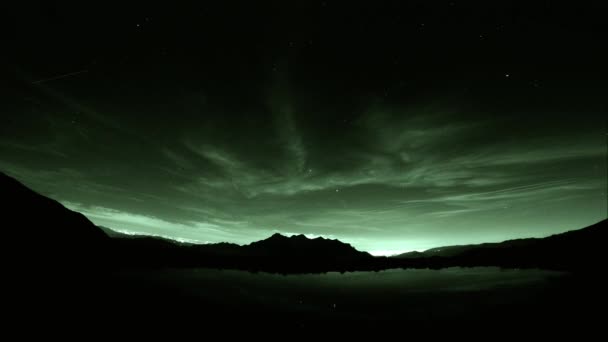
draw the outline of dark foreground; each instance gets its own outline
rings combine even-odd
[[[117,337],[125,328],[136,332],[138,338],[162,330],[192,333],[200,340],[212,334],[250,334],[289,339],[298,335],[277,335],[277,331],[310,332],[333,330],[343,335],[356,334],[365,330],[384,333],[393,332],[402,338],[491,332],[490,338],[512,333],[537,332],[543,335],[559,335],[565,331],[576,334],[577,339],[600,331],[603,335],[606,283],[603,279],[607,220],[586,228],[541,239],[527,239],[472,246],[457,246],[458,255],[437,255],[432,251],[410,258],[376,258],[335,240],[276,236],[244,246],[225,244],[184,246],[155,239],[112,239],[81,214],[67,209],[57,202],[32,191],[15,180],[0,173],[0,185],[11,197],[3,211],[5,221],[3,254],[6,267],[3,279],[2,326],[24,338],[33,333],[48,338],[51,332],[67,333],[86,331],[78,340],[91,340],[104,333]],[[291,275],[255,273],[217,268],[272,271]],[[503,266],[506,270],[495,268],[449,268],[453,266]],[[301,273],[355,270],[368,272],[297,274]]]
[[[496,268],[449,268],[441,270],[389,270],[377,272],[365,272],[294,275],[283,275],[225,270],[197,269],[135,270],[117,272],[100,279],[75,281],[69,285],[59,281],[31,287],[35,294],[24,300],[21,313],[31,322],[51,325],[55,329],[69,329],[60,322],[85,326],[103,324],[105,332],[123,329],[154,328],[196,329],[202,331],[223,331],[227,333],[259,332],[265,329],[309,332],[319,330],[353,332],[378,329],[413,334],[486,331],[558,333],[564,331],[586,334],[599,330],[603,318],[605,283],[581,275],[539,270],[503,270]]]

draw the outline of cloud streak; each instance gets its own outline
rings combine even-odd
[[[361,249],[383,253],[430,248],[438,245],[479,242],[556,232],[587,224],[605,217],[606,197],[606,149],[604,132],[575,129],[565,123],[552,130],[510,121],[508,117],[492,121],[483,116],[444,110],[440,105],[408,106],[374,105],[335,114],[336,108],[311,105],[303,106],[297,96],[273,90],[269,98],[250,114],[212,108],[198,99],[192,104],[214,114],[202,121],[191,107],[194,118],[179,118],[161,125],[148,122],[155,118],[122,122],[119,115],[97,120],[91,113],[106,113],[93,105],[69,106],[88,110],[78,129],[63,116],[41,122],[34,136],[43,137],[38,141],[0,137],[0,168],[36,190],[57,199],[91,218],[96,223],[126,232],[175,238],[183,241],[248,243],[278,232],[336,237]],[[520,131],[504,131],[503,126],[520,128]]]

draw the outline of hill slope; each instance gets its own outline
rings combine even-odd
[[[510,240],[498,243],[489,243],[474,245],[450,246],[434,248],[422,252],[406,253],[392,257],[395,259],[400,259],[405,263],[426,260],[434,260],[434,263],[469,266],[535,267],[557,269],[569,269],[584,270],[599,267],[603,258],[603,247],[608,236],[608,220],[604,220],[588,227],[542,238],[534,238]]]
[[[34,192],[13,178],[0,172],[0,187],[7,198],[3,205],[5,231],[14,245],[15,250],[13,256],[17,258],[16,262],[28,262],[40,264],[55,264],[60,263],[64,266],[82,264],[89,265],[94,262],[100,262],[111,242],[110,238],[83,215],[66,208],[58,202]]]
[[[532,267],[575,270],[593,270],[600,266],[603,259],[603,246],[606,239],[608,221],[604,220],[589,227],[543,238],[521,239],[475,245],[453,246],[434,248],[423,252],[407,253],[392,258],[374,257],[340,241],[321,238],[309,239],[302,235],[287,237],[277,233],[266,239],[242,246],[228,243],[197,245],[180,243],[159,238],[123,236],[116,234],[111,238],[82,214],[69,210],[56,201],[36,193],[9,176],[0,173],[0,186],[7,197],[4,206],[5,230],[13,244],[8,247],[16,266],[36,265],[49,266],[61,266],[68,269],[78,266],[80,270],[110,265],[122,267],[209,267],[272,271],[287,273],[384,269],[397,267],[410,268],[437,268],[453,266],[479,266]]]

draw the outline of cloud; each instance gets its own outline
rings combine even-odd
[[[232,237],[229,232],[219,225],[207,222],[191,222],[178,223],[167,221],[157,217],[127,212],[99,206],[87,206],[77,203],[63,201],[62,204],[68,208],[82,213],[97,225],[105,226],[120,232],[127,232],[138,235],[148,235],[169,238],[188,242],[207,243],[211,241],[219,242]]]
[[[531,200],[536,199],[540,196],[548,195],[554,192],[560,192],[572,190],[579,190],[592,189],[594,186],[584,185],[577,185],[575,180],[558,180],[560,181],[555,181],[531,184],[514,187],[503,188],[498,190],[483,192],[477,192],[458,194],[443,197],[439,197],[444,201],[450,201],[463,202],[478,201],[509,200],[519,198],[525,198]]]
[[[434,133],[427,134],[441,140],[428,139],[424,145],[425,153],[411,148],[407,152],[393,146],[387,149],[394,149],[392,156],[389,152],[376,153],[352,151],[360,162],[347,171],[321,170],[311,174],[307,173],[283,176],[246,164],[236,157],[211,147],[191,147],[200,155],[224,170],[221,177],[200,176],[197,181],[198,185],[219,188],[234,188],[249,198],[265,195],[292,196],[303,193],[323,191],[374,184],[401,188],[422,187],[436,188],[471,187],[483,188],[508,185],[524,181],[532,182],[536,180],[526,165],[551,162],[568,162],[571,158],[600,157],[606,152],[601,148],[594,147],[585,149],[573,147],[565,144],[554,146],[544,146],[536,150],[521,151],[511,148],[495,148],[492,154],[478,152],[474,150],[454,156],[447,155],[442,159],[442,152],[430,153],[434,145],[443,146],[442,138],[447,138],[453,133],[468,129],[472,126],[463,125],[462,127],[443,128]],[[425,138],[424,130],[412,130]],[[510,166],[520,168],[508,170],[500,167]]]
[[[565,162],[572,160],[604,156],[607,152],[607,146],[585,146],[575,141],[571,141],[566,144],[562,142],[558,143],[545,143],[541,145],[537,142],[532,141],[529,145],[534,147],[527,146],[522,150],[522,146],[494,145],[490,148],[483,148],[486,150],[481,153],[468,155],[455,159],[454,162],[464,165],[471,166],[503,166],[523,164],[528,165],[555,162]]]
[[[307,160],[307,152],[303,143],[302,138],[297,129],[292,107],[289,105],[284,105],[274,110],[278,111],[275,115],[277,122],[277,130],[281,141],[283,142],[288,155],[288,160],[285,161],[290,176],[296,174],[304,172]]]
[[[178,154],[172,150],[168,148],[164,147],[161,151],[164,156],[172,162],[179,168],[185,169],[189,169],[193,168],[193,163],[184,157]]]
[[[37,146],[33,146],[30,144],[24,144],[7,141],[0,141],[0,147],[6,149],[16,150],[20,150],[24,152],[36,154],[46,154],[57,157],[64,158],[68,158],[67,154],[60,151],[60,146],[53,146],[54,144],[45,143]]]
[[[7,152],[0,161],[0,167],[36,190],[71,205],[91,218],[94,222],[127,232],[144,233],[192,241],[227,241],[246,243],[266,237],[273,231],[334,236],[363,250],[380,251],[403,251],[491,237],[497,239],[511,236],[515,226],[549,214],[558,217],[565,207],[580,206],[572,221],[546,217],[548,230],[584,222],[581,218],[605,215],[605,140],[590,139],[587,132],[565,129],[561,132],[527,131],[525,124],[512,125],[523,131],[508,132],[499,126],[511,119],[489,120],[480,116],[445,111],[438,106],[391,107],[387,105],[338,113],[339,121],[332,111],[343,109],[311,105],[300,107],[301,99],[277,91],[254,120],[242,113],[211,116],[203,121],[175,119],[154,141],[142,138],[159,130],[146,131],[148,121],[132,127],[117,116],[88,128],[89,140],[58,119],[46,137],[63,130],[65,139],[45,149],[39,140],[28,144],[0,138],[0,148]],[[103,130],[119,123],[122,128],[105,135]],[[543,211],[528,210],[544,205]],[[97,123],[88,113],[84,118]]]

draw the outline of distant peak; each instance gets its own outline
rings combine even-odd
[[[304,240],[308,240],[310,239],[303,234],[284,235],[280,233],[275,233],[268,238],[269,239],[287,239]]]
[[[325,238],[321,236],[317,236],[313,238],[308,236],[305,234],[290,234],[288,235],[277,232],[265,239],[257,241],[259,242],[264,241],[286,242],[290,241],[294,242],[303,243],[309,242],[322,243],[330,242],[343,244],[348,245],[338,240]]]

